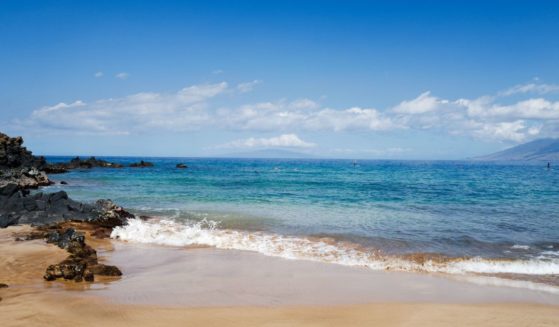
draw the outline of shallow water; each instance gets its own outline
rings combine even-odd
[[[393,268],[404,270],[551,275],[559,274],[559,170],[547,170],[544,164],[516,165],[495,163],[461,162],[315,160],[141,158],[155,163],[155,168],[134,168],[78,170],[62,175],[52,175],[53,180],[65,180],[70,184],[50,186],[47,191],[63,189],[78,200],[89,201],[99,198],[109,198],[138,214],[159,217],[157,221],[139,223],[119,232],[119,237],[135,241],[177,245],[202,244],[225,248],[246,249],[276,256],[369,266],[380,269]],[[445,256],[435,260],[416,257],[416,253],[435,253]],[[141,160],[137,158],[104,158],[125,164]],[[189,169],[175,169],[178,162],[187,163]],[[65,160],[70,158],[52,157],[50,161]]]

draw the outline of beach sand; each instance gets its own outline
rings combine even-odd
[[[559,325],[559,295],[546,292],[490,285],[492,279],[485,280],[483,285],[435,275],[371,271],[366,269],[313,262],[297,261],[268,257],[254,253],[206,248],[188,249],[139,245],[107,240],[90,243],[97,248],[101,260],[120,267],[124,274],[123,278],[99,280],[92,284],[68,282],[46,282],[41,279],[46,266],[64,259],[68,255],[65,251],[39,240],[34,241],[14,242],[12,234],[30,227],[13,227],[0,230],[0,282],[10,284],[9,288],[0,289],[0,317],[2,326],[307,326],[553,326]]]

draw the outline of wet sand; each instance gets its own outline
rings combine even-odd
[[[392,326],[469,326],[473,325],[498,326],[559,326],[559,296],[548,292],[534,291],[518,288],[479,285],[439,276],[405,273],[375,272],[365,269],[267,257],[253,253],[205,248],[185,249],[146,246],[110,241],[95,242],[101,259],[121,267],[125,275],[119,280],[103,280],[92,284],[68,282],[43,282],[42,275],[46,266],[64,259],[68,253],[41,241],[14,242],[11,233],[20,227],[0,230],[0,282],[10,284],[9,288],[0,290],[0,315],[3,326],[100,326],[261,326],[328,326],[369,325]]]

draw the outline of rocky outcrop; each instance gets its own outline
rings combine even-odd
[[[52,183],[44,171],[41,171],[34,167],[21,167],[19,168],[7,168],[0,170],[0,187],[4,186],[8,184],[16,184],[19,188],[24,189],[35,189],[40,186],[44,186],[51,185]]]
[[[133,163],[129,165],[129,167],[136,168],[140,168],[153,167],[154,165],[153,163],[149,162],[148,162],[141,160],[141,161],[137,163]]]
[[[20,188],[14,183],[0,187],[0,229],[15,224],[24,224],[43,225],[55,223],[68,220],[76,220],[97,222],[99,226],[110,227],[119,226],[125,223],[126,218],[133,218],[134,216],[115,204],[108,200],[99,200],[93,205],[81,203],[73,200],[69,198],[66,192],[62,191],[54,193],[38,193],[30,195],[27,191]]]
[[[12,138],[0,132],[0,169],[4,169],[24,167],[30,168],[33,167],[41,170],[46,164],[45,158],[32,155],[32,152],[23,147],[23,141],[22,137],[18,137]]]
[[[0,132],[0,187],[13,183],[17,184],[19,188],[23,189],[36,188],[51,184],[46,174],[42,169],[47,165],[44,157],[36,157],[28,150],[23,145],[23,139],[19,137],[12,138]]]
[[[189,167],[185,164],[181,163],[180,163],[176,165],[176,168],[181,169],[185,169]]]
[[[78,156],[65,163],[53,163],[47,164],[44,168],[45,172],[52,174],[64,173],[72,169],[89,169],[98,167],[103,168],[121,168],[124,166],[117,163],[109,162],[104,160],[98,159],[93,156],[87,159],[82,159]]]
[[[58,279],[72,280],[76,282],[86,281],[91,282],[95,280],[95,275],[104,276],[121,276],[122,272],[116,267],[98,263],[97,251],[85,243],[85,234],[77,231],[73,228],[68,228],[61,224],[42,228],[37,232],[33,233],[29,238],[44,238],[46,242],[54,244],[70,253],[66,259],[57,264],[49,265],[46,270],[43,278],[48,281],[52,281]]]
[[[99,264],[95,249],[86,244],[84,234],[72,228],[67,228],[67,224],[78,221],[95,229],[91,234],[100,237],[108,237],[115,226],[122,226],[128,218],[134,218],[134,216],[109,200],[99,200],[93,204],[85,204],[70,199],[65,191],[53,193],[30,193],[29,189],[51,184],[45,172],[62,173],[71,169],[101,167],[119,168],[123,166],[92,157],[82,161],[78,156],[67,163],[47,164],[43,157],[36,157],[22,145],[23,141],[21,137],[11,138],[0,132],[0,229],[15,224],[31,224],[39,227],[23,239],[43,239],[68,251],[70,255],[61,262],[47,267],[44,277],[48,281],[60,279],[79,281],[94,281],[95,275],[106,276],[119,276],[123,274],[117,267]],[[0,284],[1,288],[6,284]]]

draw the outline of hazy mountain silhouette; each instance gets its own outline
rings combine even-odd
[[[530,142],[515,146],[511,148],[498,152],[484,156],[473,158],[476,160],[507,161],[559,161],[559,139],[539,139]]]

